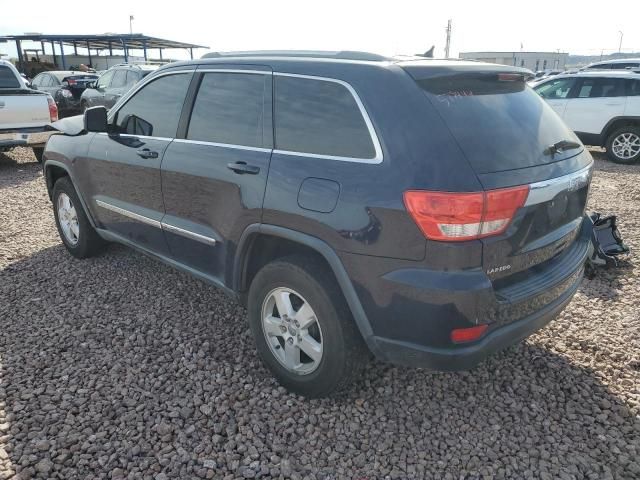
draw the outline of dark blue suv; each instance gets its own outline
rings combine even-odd
[[[580,285],[591,231],[584,217],[593,158],[548,105],[525,84],[526,69],[472,62],[387,58],[365,53],[257,52],[209,55],[201,60],[168,65],[149,75],[107,113],[102,106],[57,124],[65,134],[53,135],[44,154],[44,170],[61,239],[71,254],[81,259],[97,253],[108,240],[126,244],[219,287],[247,306],[249,322],[260,357],[285,387],[307,396],[324,396],[349,385],[372,354],[379,359],[398,364],[448,370],[471,368],[492,352],[525,338],[557,316]]]

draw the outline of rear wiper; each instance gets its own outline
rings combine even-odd
[[[566,150],[577,149],[582,147],[582,145],[576,142],[566,140],[562,140],[550,146],[544,150],[543,154],[552,156],[558,153],[560,153]]]

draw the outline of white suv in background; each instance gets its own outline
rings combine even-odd
[[[640,74],[627,71],[587,71],[571,74],[559,75],[532,87],[556,111],[585,144],[589,145],[605,147],[612,161],[627,164],[640,160]]]

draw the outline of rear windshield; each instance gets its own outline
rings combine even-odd
[[[463,73],[416,80],[442,117],[474,169],[478,174],[532,167],[565,159],[580,153],[579,149],[569,150],[552,156],[544,153],[549,146],[563,140],[577,141],[576,137],[549,106],[532,90],[526,86],[523,75],[504,73],[478,73],[467,72]]]
[[[21,85],[19,81],[16,77],[13,71],[8,67],[4,66],[0,66],[0,88],[20,88]]]

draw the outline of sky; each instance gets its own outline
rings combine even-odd
[[[29,0],[27,10],[24,2],[0,0],[0,35],[34,32],[53,34],[96,34],[109,32],[124,33],[129,32],[129,16],[134,15],[133,32],[209,46],[212,51],[275,49],[319,50],[361,50],[388,55],[420,53],[435,45],[435,56],[444,57],[445,31],[448,18],[453,20],[451,55],[457,57],[460,51],[520,51],[522,46],[525,51],[563,51],[575,54],[598,55],[618,51],[621,30],[623,34],[622,52],[640,51],[640,29],[637,24],[640,13],[640,0],[579,1],[543,0],[521,2],[490,0],[447,0],[443,2],[394,0],[383,1],[335,0],[308,1],[272,0],[182,1],[116,0],[55,5],[49,0]],[[14,44],[0,44],[0,53],[16,56]],[[187,58],[185,51],[171,51],[164,55],[176,58]],[[204,54],[207,50],[197,50],[196,55]]]

